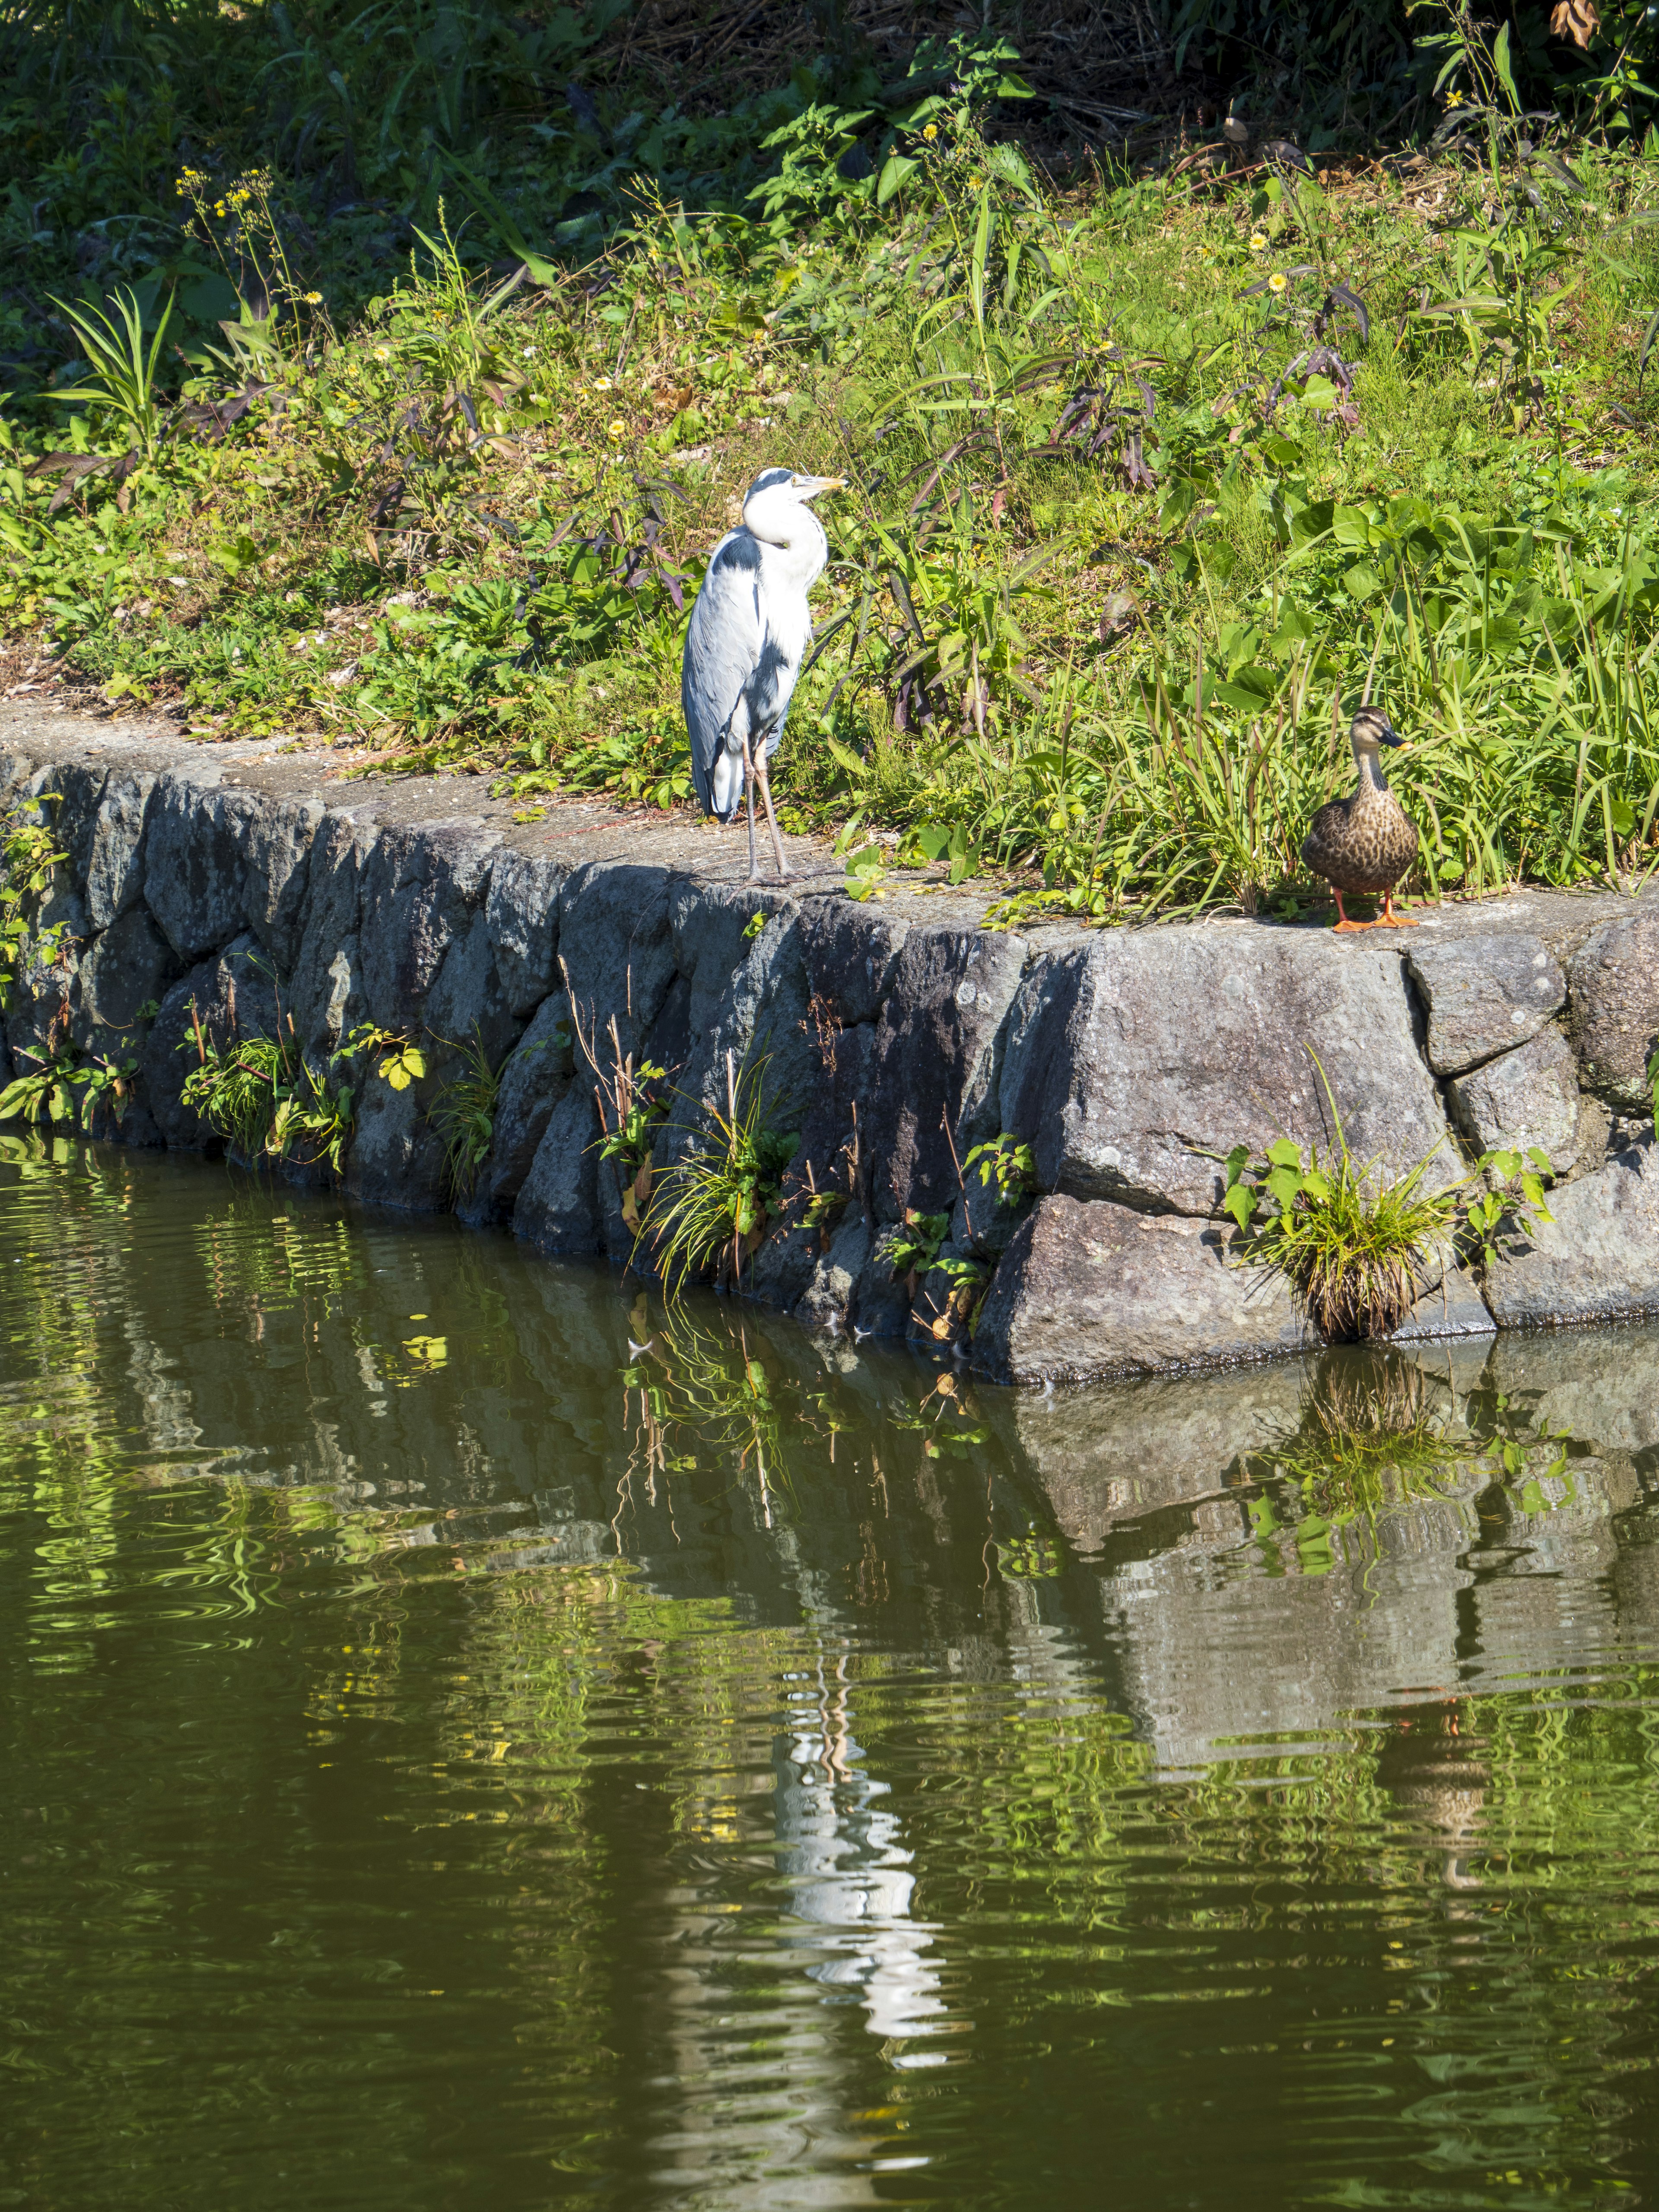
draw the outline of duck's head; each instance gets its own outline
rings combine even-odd
[[[1379,758],[1381,747],[1401,748],[1407,742],[1393,728],[1385,714],[1376,708],[1364,705],[1352,718],[1350,732],[1351,744],[1357,757],[1367,755]]]

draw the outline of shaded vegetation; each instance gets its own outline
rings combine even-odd
[[[777,459],[848,477],[781,783],[786,826],[835,830],[861,897],[894,866],[1006,876],[1005,921],[1051,909],[1097,921],[1215,902],[1294,914],[1317,896],[1297,857],[1305,821],[1346,779],[1335,729],[1369,679],[1413,745],[1395,782],[1423,836],[1419,892],[1640,876],[1659,849],[1653,619],[1659,580],[1649,445],[1659,137],[1644,137],[1639,41],[1558,68],[1525,10],[1494,38],[1463,15],[1360,11],[1340,71],[1315,39],[1268,105],[1274,42],[1247,9],[1187,8],[1148,31],[1162,75],[1127,106],[1103,15],[1089,94],[1067,94],[1049,18],[879,42],[854,15],[815,15],[815,59],[760,45],[733,60],[708,17],[590,8],[528,20],[423,1],[391,13],[23,9],[4,27],[17,100],[3,112],[13,283],[0,308],[9,394],[0,414],[0,599],[12,684],[170,713],[195,736],[295,732],[364,769],[432,765],[490,775],[529,818],[567,792],[672,808],[690,797],[677,665],[702,566],[750,476]],[[1389,121],[1419,139],[1379,159],[1350,149]],[[709,76],[665,96],[685,58],[707,51]],[[1230,90],[1249,125],[1209,137]]]

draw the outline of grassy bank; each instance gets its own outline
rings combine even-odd
[[[690,782],[678,702],[678,651],[703,561],[752,473],[774,462],[845,474],[853,489],[824,507],[833,562],[817,592],[821,649],[799,692],[778,785],[787,823],[836,829],[860,891],[921,860],[1006,871],[1013,915],[1041,904],[1107,919],[1220,901],[1291,911],[1313,895],[1296,855],[1308,817],[1352,775],[1341,731],[1368,681],[1413,744],[1395,780],[1425,835],[1419,888],[1441,892],[1638,873],[1659,849],[1659,708],[1654,662],[1659,540],[1642,343],[1659,295],[1659,159],[1573,150],[1570,166],[1477,120],[1465,148],[1387,159],[1204,156],[1141,177],[1103,157],[1042,170],[992,126],[1019,90],[988,40],[936,83],[925,55],[878,123],[813,84],[691,125],[724,185],[671,193],[641,155],[602,252],[583,249],[585,212],[542,224],[538,253],[485,182],[415,204],[395,254],[349,209],[325,254],[296,213],[291,182],[202,153],[167,185],[191,268],[143,287],[100,259],[55,314],[74,380],[21,377],[0,419],[8,681],[173,712],[198,736],[279,732],[343,748],[343,764],[445,765],[504,780],[530,815],[561,791],[679,805]]]

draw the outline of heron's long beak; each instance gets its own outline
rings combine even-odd
[[[813,488],[809,496],[815,498],[824,493],[842,490],[848,488],[845,477],[838,477],[816,478],[812,480]]]

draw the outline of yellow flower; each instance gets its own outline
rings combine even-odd
[[[1467,97],[1466,94],[1461,90],[1454,89],[1447,94],[1445,105],[1449,110],[1464,104]]]
[[[969,180],[970,189],[977,191],[983,182],[982,177],[976,173],[971,173]]]
[[[626,434],[627,425],[621,420],[617,419],[611,422],[608,427],[608,434],[614,441],[620,441]]]
[[[600,377],[595,380],[591,388],[596,394],[609,392],[612,387],[612,380],[608,377]]]
[[[938,138],[938,130],[936,125],[930,122],[923,127],[922,135],[924,140],[931,143]]]
[[[1287,278],[1282,272],[1274,271],[1268,279],[1268,289],[1276,295],[1284,293],[1287,287]]]
[[[390,359],[390,349],[383,344],[372,349],[372,357],[378,361],[385,361]]]
[[[313,305],[321,303],[323,295],[319,291],[310,291],[302,295],[305,303]]]
[[[1265,234],[1258,231],[1252,234],[1249,242],[1251,252],[1260,252],[1266,250],[1268,241]]]

